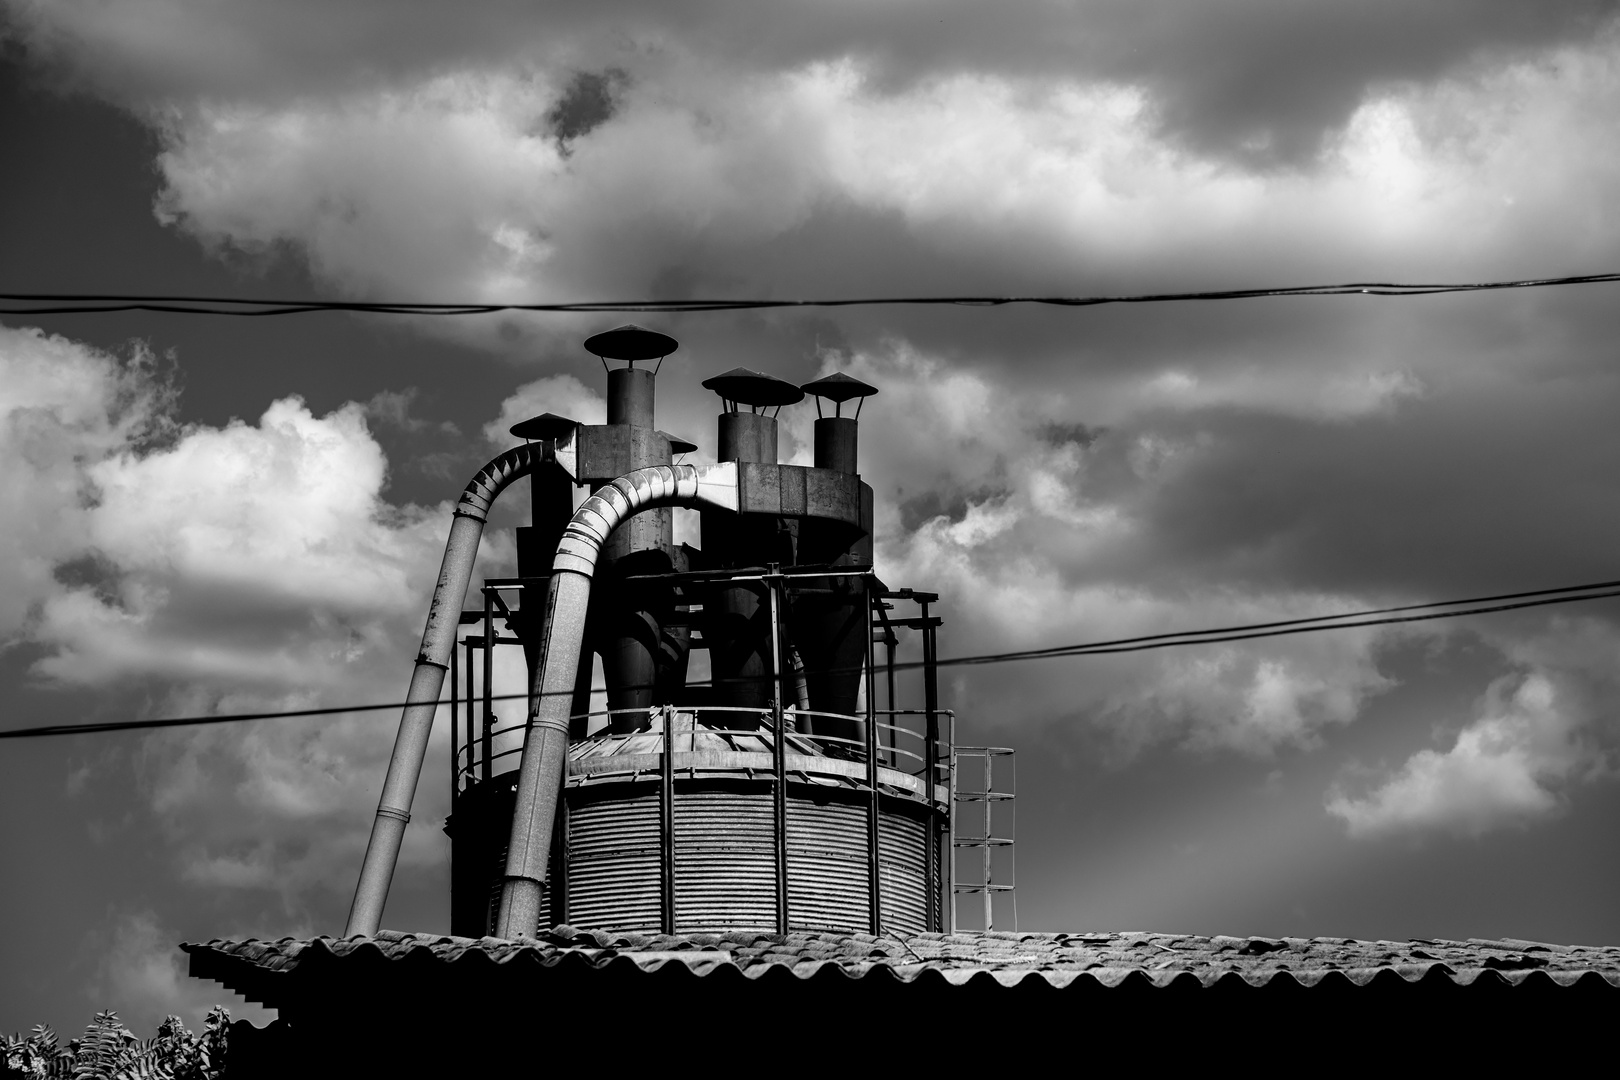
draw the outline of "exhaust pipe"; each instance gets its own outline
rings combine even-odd
[[[705,466],[658,466],[636,470],[600,489],[580,506],[565,530],[554,560],[546,609],[545,628],[531,693],[531,711],[525,734],[496,935],[505,938],[533,935],[538,925],[541,898],[568,749],[568,724],[595,568],[603,546],[615,529],[637,512],[656,507],[718,508],[736,512],[739,506],[738,468],[734,461]]]
[[[491,460],[467,485],[457,505],[395,743],[344,935],[374,935],[378,929],[422,768],[442,686],[454,646],[459,620],[490,505],[506,486],[531,472],[538,463],[558,456],[555,442],[516,447]]]

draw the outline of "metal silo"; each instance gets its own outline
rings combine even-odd
[[[938,707],[931,594],[890,588],[872,571],[872,490],[859,478],[855,408],[877,388],[839,374],[800,387],[763,373],[736,368],[703,383],[722,397],[715,466],[671,465],[673,451],[693,448],[654,427],[654,361],[677,348],[673,338],[623,326],[586,342],[608,367],[609,423],[585,426],[547,413],[512,429],[532,442],[526,463],[534,490],[534,523],[520,538],[520,577],[484,581],[482,608],[464,611],[449,673],[453,698],[452,933],[518,935],[558,923],[609,930],[683,932],[752,928],[901,932],[943,930],[948,920],[952,717]],[[520,647],[531,673],[531,708],[526,723],[500,724],[491,705],[491,656],[504,647]],[[818,399],[814,466],[778,462],[777,414],[809,392]],[[897,701],[893,642],[911,631],[923,645],[919,701]],[[669,506],[702,510],[701,547],[672,544]],[[609,708],[600,716],[587,712],[592,653],[601,654]],[[706,653],[712,679],[689,678],[688,655]],[[369,931],[359,892],[350,931]],[[573,511],[575,484],[596,493]]]

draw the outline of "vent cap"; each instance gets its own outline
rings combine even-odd
[[[804,391],[796,385],[774,376],[744,368],[738,367],[703,381],[702,386],[715,392],[725,401],[732,412],[739,405],[747,405],[757,411],[761,408],[780,407],[797,403],[804,398]]]
[[[825,399],[835,403],[835,416],[841,415],[842,404],[853,399],[858,400],[863,404],[865,398],[879,393],[877,388],[840,371],[802,385],[802,390],[818,399],[817,403],[818,417],[821,413],[820,399]],[[857,404],[856,417],[862,405]]]
[[[532,441],[545,441],[558,439],[578,427],[578,421],[556,414],[547,412],[520,422],[512,426],[509,430],[512,435]]]
[[[626,324],[594,335],[585,340],[584,347],[599,358],[621,360],[630,362],[660,360],[678,349],[679,343],[670,336],[633,324]]]

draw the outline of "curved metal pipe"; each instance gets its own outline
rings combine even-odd
[[[633,471],[599,490],[581,505],[565,530],[553,564],[539,663],[535,670],[530,718],[526,729],[496,935],[504,939],[535,934],[568,745],[568,725],[595,565],[602,546],[614,529],[637,512],[654,507],[673,506],[738,509],[738,475],[735,461],[705,466],[657,466]]]
[[[508,450],[488,463],[467,485],[457,505],[395,743],[344,935],[373,935],[378,930],[424,759],[443,681],[454,645],[460,616],[490,505],[507,485],[528,473],[553,450],[549,444],[528,444]]]

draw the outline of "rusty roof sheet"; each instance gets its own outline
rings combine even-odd
[[[1562,987],[1596,979],[1620,989],[1620,947],[1558,945],[1513,939],[1370,941],[1341,938],[1213,937],[1132,932],[1086,934],[987,932],[874,936],[865,933],[801,932],[779,935],[754,931],[661,935],[584,930],[564,925],[533,939],[479,939],[383,931],[368,937],[228,941],[183,944],[197,976],[225,979],[226,969],[254,976],[255,983],[291,972],[316,953],[337,960],[362,954],[398,961],[456,963],[471,955],[499,965],[630,964],[650,973],[669,965],[683,965],[699,976],[729,967],[752,979],[780,967],[803,979],[831,966],[854,978],[882,969],[902,982],[938,977],[953,985],[986,978],[1007,987],[1034,977],[1059,988],[1086,978],[1109,988],[1143,979],[1155,986],[1194,982],[1206,986],[1234,978],[1256,987],[1284,978],[1310,988],[1327,981],[1365,986],[1388,971],[1408,983],[1439,976],[1461,985],[1548,979]]]

